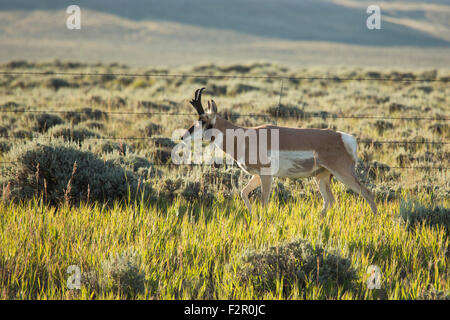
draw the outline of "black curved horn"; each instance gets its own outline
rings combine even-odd
[[[200,88],[202,89],[198,89],[195,91],[194,100],[193,98],[190,102],[197,111],[199,115],[201,115],[205,113],[205,112],[202,105],[201,100],[202,93],[205,88]]]

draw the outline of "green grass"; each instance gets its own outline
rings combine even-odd
[[[97,205],[83,205],[77,208],[62,207],[56,210],[37,201],[30,201],[16,205],[0,204],[0,281],[3,299],[105,299],[126,297],[105,287],[94,291],[84,285],[81,290],[68,290],[66,283],[69,276],[66,271],[70,265],[78,265],[83,272],[102,273],[102,262],[111,255],[133,249],[141,256],[141,272],[145,272],[145,291],[131,297],[135,299],[252,299],[260,298],[275,299],[377,299],[381,291],[389,299],[416,299],[430,285],[436,290],[448,293],[450,289],[448,257],[449,240],[444,226],[420,224],[411,229],[399,216],[399,201],[379,203],[379,214],[375,217],[362,199],[346,193],[336,184],[339,201],[323,219],[319,216],[321,201],[311,192],[307,196],[282,205],[274,198],[266,210],[257,205],[253,213],[249,215],[240,199],[219,199],[210,207],[178,200],[146,206],[116,203],[109,207]],[[258,249],[277,244],[300,236],[311,243],[334,249],[341,255],[349,258],[357,273],[356,285],[346,291],[331,282],[326,287],[313,281],[300,288],[293,288],[288,296],[284,296],[280,285],[276,291],[257,293],[250,283],[240,283],[234,273],[240,256],[248,249]],[[368,278],[367,269],[370,265],[378,265],[382,273],[382,290],[370,290],[365,285]],[[443,205],[449,206],[448,199]]]
[[[116,165],[128,170],[139,167],[140,183],[152,186],[150,200],[124,199],[104,204],[92,201],[75,206],[43,204],[39,196],[16,202],[0,201],[0,299],[260,299],[410,299],[447,297],[450,293],[449,274],[449,224],[450,184],[447,170],[387,169],[387,166],[448,166],[449,144],[429,146],[425,144],[391,145],[359,144],[358,155],[366,167],[381,168],[360,175],[376,196],[379,214],[374,216],[365,201],[339,183],[332,184],[338,203],[321,218],[322,199],[313,180],[276,180],[285,187],[275,189],[268,207],[263,210],[253,194],[254,210],[250,215],[238,194],[249,178],[235,168],[226,170],[200,167],[158,165],[167,162],[173,142],[161,138],[170,137],[175,129],[188,128],[195,120],[195,116],[142,115],[146,112],[192,113],[188,102],[196,88],[206,86],[205,99],[215,98],[220,114],[268,114],[278,106],[280,82],[269,79],[142,78],[136,83],[129,77],[64,76],[69,87],[53,88],[39,76],[16,75],[0,78],[0,109],[9,111],[30,109],[63,111],[57,115],[65,124],[45,130],[60,121],[47,116],[40,118],[19,112],[2,113],[0,120],[0,135],[23,139],[0,138],[0,161],[17,161],[14,150],[26,141],[43,142],[62,128],[71,129],[70,136],[75,137],[74,128],[85,128],[94,123],[97,129],[90,129],[100,140],[85,139],[79,142],[84,149],[90,149],[100,163],[113,157]],[[285,80],[281,103],[296,113],[327,113],[331,115],[348,115],[404,117],[449,117],[450,91],[449,83],[434,81],[430,83]],[[259,252],[299,238],[349,261],[357,276],[351,285],[342,285],[332,280],[318,284],[311,273],[304,281],[287,286],[281,273],[273,289],[261,291],[251,283],[239,281],[243,258],[249,252]],[[269,122],[287,126],[331,128],[353,134],[363,139],[383,140],[436,141],[449,142],[450,132],[446,121],[409,121],[393,119],[381,123],[376,119],[264,118],[241,117],[234,120],[238,125],[253,126]],[[341,67],[327,68],[289,69],[268,63],[227,66],[205,65],[153,72],[243,75],[239,70],[246,69],[244,75],[286,75],[296,77],[332,76],[362,78],[376,74],[382,78],[400,78],[412,75],[417,78],[448,79],[450,70],[379,70]],[[149,70],[106,65],[67,65],[55,63],[33,63],[26,67],[12,68],[16,71],[51,71],[143,73]],[[8,201],[8,181],[19,182],[13,170],[25,165],[17,162],[16,166],[0,165],[0,190]],[[69,290],[67,268],[72,265],[80,266],[83,278],[81,290]],[[382,273],[382,289],[371,290],[367,288],[368,268],[377,265]],[[142,137],[149,134],[158,140],[102,140],[108,137]],[[33,166],[28,168],[29,196],[35,194]],[[67,163],[69,176],[62,176],[60,188],[66,190],[73,164]],[[75,116],[63,112],[85,109],[96,111]],[[137,112],[142,114],[103,115],[108,112]],[[1,65],[0,69],[11,71],[11,65]],[[81,185],[80,190],[88,190],[88,186]],[[70,194],[75,200],[81,195]]]

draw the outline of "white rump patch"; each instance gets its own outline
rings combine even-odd
[[[340,133],[341,137],[342,140],[346,149],[349,154],[353,159],[356,163],[358,161],[357,152],[357,141],[355,137],[349,134],[343,132],[337,131]]]

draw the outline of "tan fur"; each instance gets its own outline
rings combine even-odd
[[[355,165],[355,161],[347,149],[342,140],[340,133],[331,130],[323,129],[309,129],[293,128],[270,125],[264,125],[252,128],[246,128],[237,126],[215,114],[215,121],[214,128],[220,130],[223,135],[223,143],[222,147],[223,151],[229,154],[233,151],[234,156],[238,155],[237,148],[244,148],[246,151],[245,164],[248,169],[260,170],[262,164],[250,164],[248,159],[249,139],[245,139],[245,145],[240,145],[234,142],[234,150],[227,150],[226,147],[226,142],[229,138],[226,133],[228,129],[256,130],[259,139],[259,130],[266,129],[270,132],[271,129],[279,129],[279,147],[280,151],[290,151],[315,150],[315,165],[323,168],[316,176],[324,203],[322,214],[325,214],[327,210],[335,201],[331,190],[330,183],[332,174],[339,180],[361,195],[368,201],[373,212],[376,213],[377,211],[373,196],[369,190],[358,182],[354,169]],[[261,183],[260,179],[271,181],[271,177],[266,178],[257,179],[258,175],[254,175],[251,181],[241,193],[245,203],[251,212],[251,206],[248,199],[248,194]],[[262,193],[263,201],[263,205],[266,204],[270,195],[270,189],[268,185]],[[271,147],[270,134],[267,134],[269,148]]]
[[[258,174],[261,168],[269,166],[259,160],[252,165],[249,160],[249,154],[251,139],[246,138],[244,143],[238,143],[237,137],[228,135],[227,129],[248,131],[253,129],[256,133],[257,146],[259,146],[260,133],[262,129],[267,130],[267,150],[272,150],[272,145],[270,131],[276,129],[279,134],[279,143],[278,150],[282,152],[287,151],[303,154],[302,151],[312,151],[314,155],[313,159],[291,160],[292,167],[286,170],[286,176],[293,175],[300,171],[306,172],[306,176],[315,176],[321,194],[324,200],[322,214],[326,214],[327,209],[335,202],[330,185],[332,175],[356,192],[363,196],[368,202],[373,212],[377,214],[377,210],[372,193],[359,182],[356,176],[355,168],[356,154],[344,142],[341,133],[326,129],[310,129],[294,128],[271,125],[266,125],[250,128],[240,127],[221,117],[217,114],[217,107],[214,101],[210,101],[208,113],[199,116],[204,120],[211,124],[213,128],[218,130],[223,134],[222,150],[226,153],[233,156],[243,170],[253,175],[247,186],[242,190],[241,195],[250,212],[251,207],[248,197],[249,193],[260,185],[262,189],[262,205],[265,206],[269,202],[272,180],[272,175],[264,175]],[[227,143],[230,139],[234,139],[232,145],[234,150],[227,150]],[[239,150],[245,155],[244,159],[236,159]]]

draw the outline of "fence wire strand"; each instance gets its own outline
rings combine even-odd
[[[217,75],[182,73],[178,74],[162,73],[114,73],[80,72],[40,72],[18,71],[0,71],[0,75],[8,76],[23,75],[54,76],[102,76],[125,77],[145,77],[149,78],[153,77],[166,78],[201,78],[224,79],[258,79],[291,80],[300,81],[298,80],[316,81],[321,80],[341,82],[342,81],[371,81],[394,82],[437,82],[448,83],[450,78],[431,79],[401,78],[382,78],[352,77],[325,76],[307,77],[301,77],[282,75],[251,75],[247,76],[243,75]],[[377,116],[368,116],[352,115],[344,116],[325,114],[304,114],[284,115],[277,112],[276,116],[268,114],[260,114],[256,113],[246,114],[232,114],[229,116],[234,118],[245,117],[282,118],[290,118],[303,119],[312,118],[333,119],[370,119],[385,120],[428,121],[449,121],[450,118],[444,117],[399,117]],[[412,144],[446,145],[450,143],[446,141],[402,141],[398,140],[384,141],[375,141],[364,139],[358,139],[358,143],[369,144],[401,144],[405,145]],[[121,115],[146,115],[151,116],[155,115],[174,116],[198,116],[194,113],[160,112],[143,112],[101,111],[102,114]],[[42,110],[0,110],[0,113],[51,113],[74,114],[89,113],[89,111]],[[441,170],[448,170],[450,167],[437,166],[388,166],[392,169]],[[135,140],[160,139],[165,137],[87,137],[86,140],[90,139],[107,140]],[[0,137],[1,138],[19,140],[30,139],[26,137]],[[0,165],[8,165],[16,163],[9,161],[2,161]],[[176,165],[172,163],[151,164],[157,166]],[[191,166],[213,166],[209,165],[184,164]],[[281,104],[281,87],[279,105]]]
[[[224,79],[263,79],[286,80],[301,80],[318,81],[322,80],[331,81],[371,81],[394,82],[443,82],[445,83],[450,82],[450,78],[428,79],[419,79],[408,77],[406,79],[402,78],[393,78],[355,77],[323,76],[308,77],[304,76],[272,75],[242,75],[210,74],[174,73],[156,73],[152,72],[146,73],[108,73],[86,72],[47,72],[43,71],[39,72],[19,71],[0,71],[0,75],[28,75],[51,76],[57,75],[60,76],[100,76],[129,77],[136,77],[181,78],[201,78]]]
[[[391,166],[387,165],[386,167],[375,167],[369,166],[364,168],[367,170],[376,170],[397,169],[404,169],[427,170],[449,170],[450,167],[438,166]],[[171,163],[151,163],[151,166],[181,166],[204,167],[225,167],[228,165],[220,164],[197,164],[193,163],[189,164],[183,163],[179,164]],[[17,162],[10,161],[0,162],[3,167],[14,164]]]
[[[439,145],[449,145],[450,142],[446,141],[424,141],[420,140],[416,141],[400,140],[373,140],[367,139],[357,138],[357,142],[361,144],[371,144],[375,145],[380,144],[398,144],[403,145],[416,144]],[[84,137],[83,140],[159,140],[164,139],[173,140],[168,137],[158,136],[154,137],[150,136],[136,137],[113,137]],[[15,140],[28,140],[34,138],[41,138],[54,139],[59,137],[57,136],[47,136],[29,137],[25,136],[21,137],[1,136],[0,135],[0,139]]]
[[[313,114],[297,114],[285,115],[281,114],[277,111],[276,115],[256,113],[244,114],[231,114],[227,116],[231,118],[247,117],[264,118],[271,118],[296,119],[301,120],[311,118],[320,118],[324,120],[347,119],[361,119],[384,120],[394,120],[417,121],[450,121],[450,118],[444,117],[401,117],[379,116],[374,116],[352,115],[345,116],[329,114],[324,115],[315,113]],[[142,115],[153,116],[157,115],[168,116],[198,116],[197,113],[162,112],[145,112],[111,111],[101,111],[102,114],[115,115]],[[0,109],[0,113],[48,113],[71,114],[88,114],[96,111],[90,111],[76,110],[72,111],[68,110],[4,110]]]

